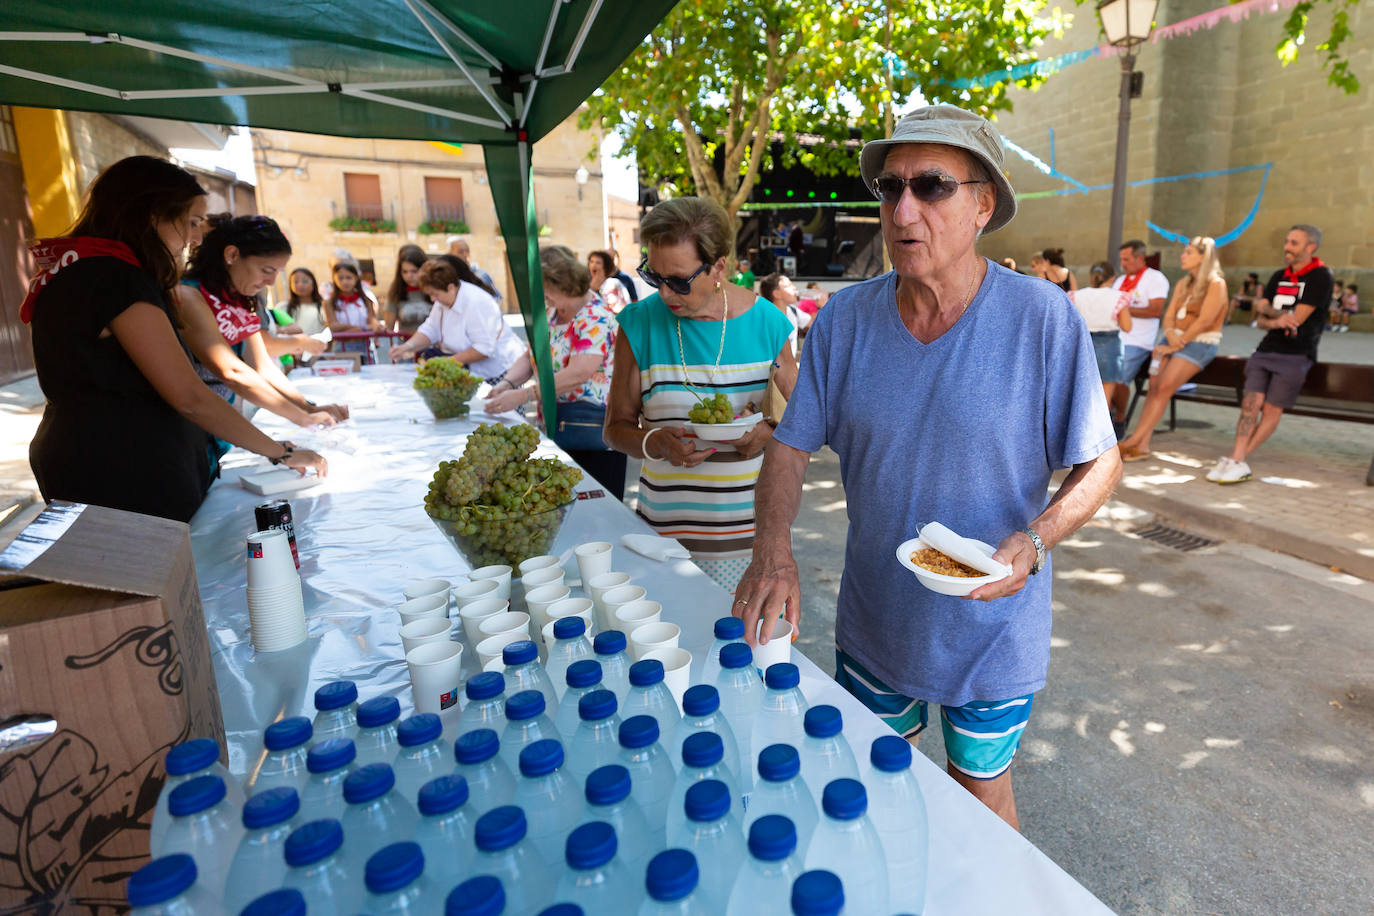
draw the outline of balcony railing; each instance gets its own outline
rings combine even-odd
[[[423,205],[427,221],[438,222],[466,222],[464,203],[439,203],[426,200]]]
[[[353,219],[378,220],[386,217],[385,206],[381,204],[357,203],[349,201],[345,206],[345,215]]]

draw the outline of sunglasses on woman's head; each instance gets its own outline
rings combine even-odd
[[[704,263],[688,277],[663,276],[650,269],[646,258],[637,269],[638,274],[647,284],[656,289],[665,286],[679,295],[689,295],[691,285],[695,278],[708,269],[710,265]]]
[[[937,203],[953,197],[961,185],[986,183],[983,179],[961,181],[954,176],[938,171],[927,171],[910,178],[904,178],[897,176],[881,176],[873,180],[872,189],[875,195],[886,203],[895,204],[900,200],[905,189],[909,187],[917,200],[926,203]]]

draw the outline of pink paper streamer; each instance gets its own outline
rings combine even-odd
[[[1154,30],[1149,40],[1152,43],[1193,34],[1204,29],[1209,30],[1224,20],[1237,24],[1255,14],[1265,14],[1290,9],[1300,0],[1243,0],[1243,2],[1226,5],[1210,11]],[[1100,57],[1112,57],[1124,53],[1122,49],[1104,43],[1097,48]]]

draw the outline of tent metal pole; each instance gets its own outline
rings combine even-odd
[[[304,94],[329,92],[329,87],[324,82],[313,85],[254,86],[245,87],[165,90],[133,90],[119,92],[120,97],[129,100],[145,100],[247,96]],[[472,85],[464,79],[343,84],[342,91],[352,90],[369,92],[410,89],[466,87]]]
[[[502,69],[504,64],[462,30],[445,15],[426,0],[414,0],[418,5],[433,17],[442,26],[461,40],[484,59],[494,68]]]
[[[269,78],[302,85],[312,85],[318,82],[292,73],[268,69],[201,54],[158,43],[145,41],[110,32],[110,40],[127,46],[199,62],[211,64],[240,72],[251,73]]]
[[[383,104],[412,110],[490,127],[497,130],[504,130],[508,125],[489,118],[484,118],[464,113],[380,95],[366,91],[356,90],[346,86],[341,88],[342,94]]]
[[[505,126],[512,126],[512,121],[510,116],[488,89],[477,81],[461,58],[420,10],[414,0],[404,0],[407,7],[470,83],[503,120]]]
[[[0,65],[0,74],[4,74],[45,83],[113,98],[122,98],[122,94],[117,90],[92,84],[67,79],[55,76],[6,65]]]
[[[565,0],[553,0],[539,56],[534,70],[536,74],[543,70],[547,54],[562,5]]]
[[[571,72],[574,68],[579,55],[596,17],[604,0],[595,0],[586,15],[574,41],[573,45],[565,62],[563,72]]]
[[[98,35],[94,36],[80,32],[7,31],[0,31],[0,41],[53,42],[75,42],[97,44],[108,43],[111,39]]]

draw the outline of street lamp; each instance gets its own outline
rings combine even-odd
[[[1148,39],[1152,31],[1158,0],[1101,0],[1096,9],[1108,44],[1123,49],[1117,141],[1110,218],[1107,262],[1119,265],[1119,251],[1121,247],[1131,98],[1139,93],[1141,75],[1134,71],[1135,47]]]
[[[579,166],[575,173],[575,179],[578,189],[578,196],[579,202],[583,197],[583,187],[588,183],[590,175],[589,171],[583,166]]]

